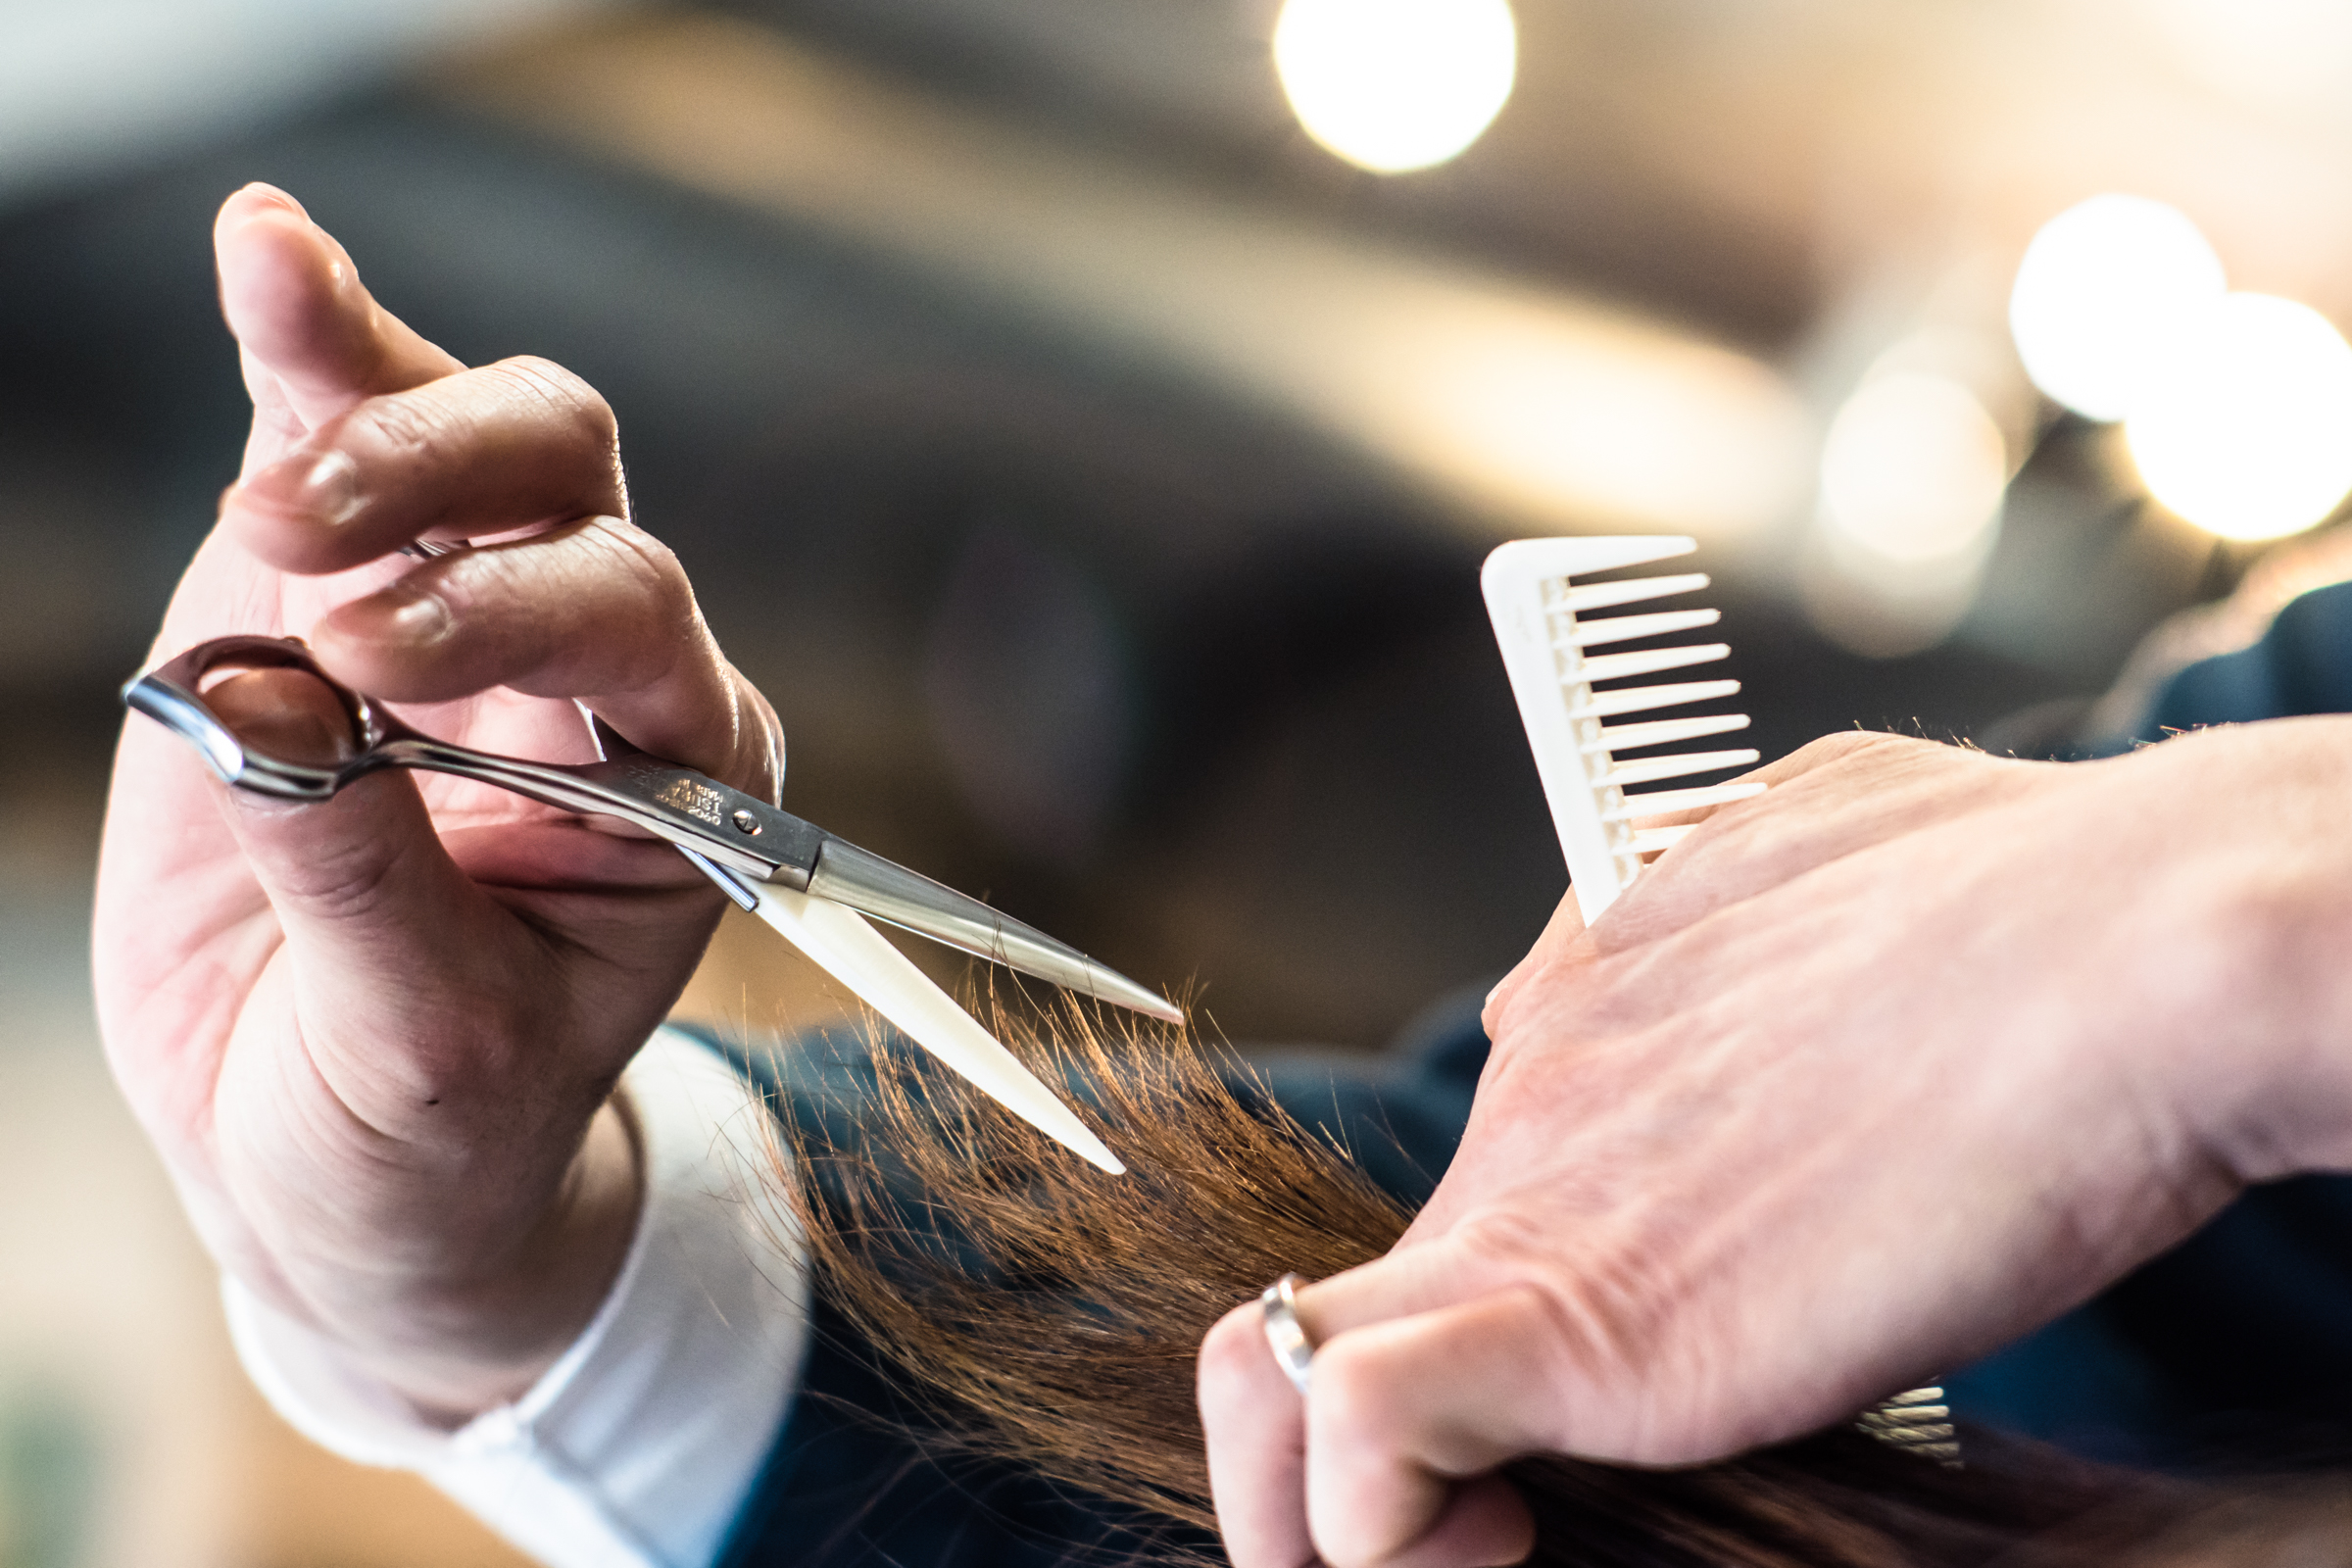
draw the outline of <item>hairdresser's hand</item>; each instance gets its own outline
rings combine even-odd
[[[1201,1394],[1219,1514],[1236,1568],[1505,1563],[1527,1547],[1527,1514],[1491,1469],[1539,1449],[1663,1465],[1705,1460],[1829,1425],[2043,1323],[2184,1236],[2249,1182],[2352,1162],[2352,719],[2307,719],[2194,735],[2111,761],[2070,766],[2020,762],[1891,736],[1839,736],[1769,768],[1773,791],[1716,813],[1586,932],[1571,901],[1488,1006],[1494,1052],[1462,1148],[1433,1200],[1392,1255],[1300,1293],[1300,1318],[1321,1348],[1303,1407],[1268,1355],[1254,1305],[1229,1315],[1203,1347]]]
[[[673,1001],[718,915],[718,896],[666,847],[613,835],[502,792],[434,775],[379,772],[320,806],[290,806],[221,789],[187,745],[132,717],[115,772],[98,892],[95,967],[102,1023],[114,1068],[220,1262],[279,1308],[321,1329],[423,1407],[457,1418],[524,1390],[591,1316],[626,1250],[638,1200],[632,1137],[608,1096],[618,1072]],[[561,368],[524,359],[469,370],[377,307],[339,246],[283,195],[255,186],[228,199],[215,230],[223,303],[256,410],[242,475],[173,599],[156,648],[160,656],[225,633],[300,634],[331,672],[438,737],[553,761],[593,757],[584,705],[644,748],[773,798],[782,760],[774,714],[721,659],[670,552],[630,523],[610,410]],[[302,679],[248,675],[212,693],[215,706],[303,744]],[[396,553],[416,539],[495,541],[420,564]]]

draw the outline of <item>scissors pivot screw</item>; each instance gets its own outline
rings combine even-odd
[[[730,820],[733,826],[748,836],[756,836],[760,832],[760,826],[756,816],[747,809],[737,809],[731,815]]]

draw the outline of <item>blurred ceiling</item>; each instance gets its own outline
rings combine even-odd
[[[986,98],[1240,176],[1280,183],[1321,213],[1399,224],[1690,318],[1745,342],[1770,347],[1798,337],[1854,278],[1902,259],[1929,270],[1987,252],[1997,288],[2034,228],[2064,206],[2101,189],[2130,189],[2180,205],[2217,237],[2239,286],[2292,294],[2338,315],[2352,226],[2352,19],[2330,0],[2028,0],[1894,5],[1866,0],[1519,0],[1519,88],[1487,136],[1454,164],[1386,180],[1345,171],[1296,129],[1266,57],[1275,0],[743,0],[732,9],[857,51],[943,89]]]
[[[0,17],[0,202],[186,149],[435,57],[460,62],[439,79],[462,100],[701,189],[763,207],[1017,302],[1029,313],[1314,421],[1401,472],[1476,529],[1680,528],[1749,546],[1738,568],[1794,581],[1820,429],[1872,364],[1924,331],[1957,345],[1969,382],[2022,463],[2045,416],[2010,352],[2001,318],[2014,262],[2038,223],[2086,194],[2118,188],[2171,201],[2204,225],[2236,286],[2287,295],[2341,317],[2352,297],[2352,28],[2343,8],[2315,0],[2029,0],[1890,6],[1864,0],[1518,0],[1519,84],[1497,121],[1460,159],[1390,178],[1348,169],[1306,138],[1285,103],[1266,46],[1279,0],[721,0],[737,21],[687,8],[636,8],[621,25],[571,25],[592,0],[304,4],[272,0],[116,0]]]
[[[0,204],[18,203],[138,168],[318,106],[438,52],[598,7],[593,0],[91,0],[45,4],[34,2],[0,7]]]
[[[448,74],[458,100],[709,193],[824,231],[1014,305],[1032,318],[1192,375],[1240,400],[1311,424],[1418,479],[1483,533],[1607,527],[1737,535],[1778,523],[1803,492],[1804,413],[1778,376],[1756,362],[1696,337],[1466,260],[1297,218],[1270,201],[932,99],[760,27],[687,12],[537,38]]]
[[[1915,273],[1922,293],[1973,264],[1995,294],[2027,237],[2050,214],[2095,190],[2130,189],[2181,206],[2215,237],[2238,286],[2287,294],[2343,315],[2352,220],[2352,22],[2329,0],[2017,0],[1891,6],[1870,0],[1519,0],[1520,84],[1495,125],[1462,158],[1438,170],[1384,179],[1346,169],[1304,138],[1285,105],[1266,53],[1276,0],[734,0],[726,9],[940,94],[979,103],[1094,153],[1274,192],[1291,213],[1349,229],[1394,228],[1647,308],[1768,352],[1798,343],[1854,289],[1890,271]],[[0,17],[0,201],[13,199],[249,127],[414,63],[604,6],[592,0],[91,0],[77,5],[17,5]]]
[[[1336,438],[1473,536],[1634,528],[1698,533],[1721,572],[1802,604],[1830,636],[1884,656],[1956,635],[2079,673],[2113,665],[2135,631],[2238,570],[2205,537],[2139,500],[2129,465],[2093,430],[2058,427],[2073,453],[2031,464],[2052,415],[2024,377],[2004,322],[2009,281],[2026,242],[2050,215],[2103,188],[2158,195],[2196,216],[2223,254],[2231,283],[2335,308],[2352,220],[2352,138],[2326,86],[2352,56],[2352,33],[2297,0],[1885,8],[1835,0],[1719,4],[1521,0],[1519,86],[1487,135],[1446,166],[1389,178],[1346,168],[1298,129],[1268,58],[1273,1],[737,0],[736,18],[673,9],[530,38],[439,76],[454,101],[847,241]],[[1822,531],[1815,500],[1822,435],[1863,383],[1892,367],[1955,385],[1996,431],[1991,485],[2025,468],[1967,548],[1930,565],[1862,558]],[[2106,612],[2082,616],[2047,586],[2092,574],[2107,582]],[[1875,464],[1936,467],[1898,443]]]

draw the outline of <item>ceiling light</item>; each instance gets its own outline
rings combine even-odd
[[[2011,326],[2020,357],[2034,384],[2053,400],[2093,420],[2125,418],[2171,334],[2185,316],[2221,297],[2227,286],[2222,263],[2192,221],[2174,208],[2143,198],[2110,193],[2088,199],[2049,220],[2030,243],[2018,270],[2010,302]]]
[[[1340,158],[1383,174],[1422,169],[1446,162],[1474,142],[1499,112],[1511,92],[1516,71],[1516,27],[1507,0],[1286,0],[1273,34],[1274,62],[1289,101],[1308,134]]]
[[[2328,319],[2306,306],[2270,296],[2234,292],[2199,311],[2172,336],[2166,362],[2135,402],[2125,429],[2128,448],[2143,482],[2158,501],[2189,522],[2225,538],[2255,541],[2295,532],[2324,520],[2352,489],[2352,347]]]

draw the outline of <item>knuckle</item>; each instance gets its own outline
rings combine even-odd
[[[650,625],[665,629],[670,637],[670,657],[660,671],[666,676],[679,660],[693,653],[715,654],[689,578],[671,547],[626,519],[612,518],[594,522],[591,533],[616,569],[643,598],[641,606]]]
[[[284,893],[309,918],[331,925],[365,926],[387,917],[397,900],[391,888],[391,870],[380,856],[365,849],[339,853],[329,849],[303,875],[284,886]]]
[[[452,429],[447,414],[435,398],[394,392],[368,400],[354,415],[353,423],[365,428],[400,462],[429,461],[448,446]]]
[[[1547,1243],[1544,1227],[1536,1217],[1512,1208],[1488,1207],[1467,1216],[1448,1233],[1452,1243],[1474,1260],[1517,1276],[1540,1265],[1547,1251],[1556,1249],[1556,1242]]]
[[[1513,1309],[1537,1320],[1535,1342],[1546,1347],[1551,1366],[1531,1369],[1531,1375],[1547,1375],[1557,1387],[1577,1387],[1603,1408],[1628,1397],[1645,1412],[1672,1407],[1653,1396],[1671,1381],[1667,1373],[1690,1344],[1692,1295],[1667,1259],[1676,1253],[1670,1238],[1650,1237],[1645,1245],[1585,1240],[1568,1256],[1556,1224],[1518,1210],[1494,1209],[1467,1216],[1449,1237],[1478,1271],[1515,1282]]]
[[[1779,780],[1780,788],[1731,808],[1736,820],[1756,824],[1774,821],[1795,808],[1795,802],[1819,803],[1866,791],[1883,806],[1899,792],[1936,791],[1947,786],[1958,768],[1973,777],[1980,769],[2015,766],[1965,748],[1919,737],[1868,731],[1847,731],[1816,739],[1774,765],[1769,774]]]
[[[1654,1262],[1621,1247],[1579,1257],[1573,1284],[1551,1279],[1539,1294],[1562,1345],[1578,1348],[1596,1370],[1614,1370],[1639,1385],[1659,1361],[1682,1315],[1683,1294]]]
[[[665,596],[664,610],[692,607],[693,602],[691,583],[674,550],[659,538],[633,523],[615,519],[608,525],[609,535],[629,552],[651,586]]]
[[[1245,1400],[1258,1379],[1259,1361],[1267,1355],[1256,1307],[1248,1303],[1228,1311],[1203,1337],[1197,1358],[1197,1388],[1203,1414],[1210,1414],[1232,1402]]]
[[[1398,1544],[1372,1534],[1344,1513],[1322,1522],[1316,1532],[1317,1556],[1323,1568],[1383,1568],[1396,1560]]]
[[[786,742],[781,720],[770,703],[742,673],[729,664],[723,669],[731,696],[737,738],[735,770],[740,776],[729,781],[772,802],[778,801],[786,772]]]
[[[1852,761],[1858,759],[1936,744],[1915,738],[1869,730],[1846,730],[1816,738],[1790,755],[1789,762],[1806,770]]]
[[[1541,1099],[1566,1115],[1588,1100],[1583,1063],[1593,1042],[1584,1026],[1591,1014],[1578,1015],[1582,998],[1562,998],[1540,1009],[1522,1007],[1490,1035],[1492,1045],[1478,1084],[1478,1096],[1487,1105],[1500,1106]],[[1484,1220],[1477,1216],[1463,1222],[1471,1234],[1467,1245],[1482,1246],[1475,1233]]]
[[[578,374],[544,357],[526,355],[505,359],[488,368],[488,372],[510,385],[515,393],[563,421],[572,433],[602,452],[617,447],[617,419],[608,401]]]
[[[398,1049],[385,1053],[377,1070],[398,1081],[397,1092],[407,1101],[494,1113],[505,1119],[515,1112],[502,1092],[514,1075],[506,1066],[510,1037],[490,1023],[482,1023],[461,1032],[437,1017],[413,1021]]]
[[[1375,1443],[1393,1427],[1386,1418],[1396,1361],[1385,1335],[1360,1331],[1338,1336],[1316,1351],[1313,1368],[1313,1399],[1317,1442]]]

